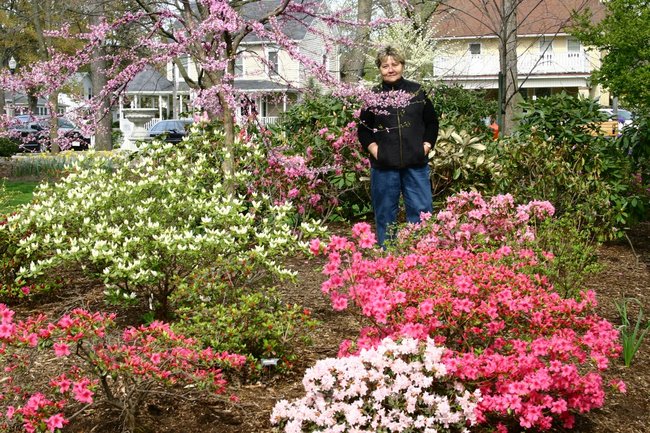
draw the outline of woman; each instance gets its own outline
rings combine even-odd
[[[402,91],[410,95],[409,104],[404,107],[391,106],[387,107],[369,107],[361,111],[358,133],[359,142],[370,155],[371,167],[371,191],[378,242],[383,248],[386,240],[391,238],[390,227],[397,219],[400,194],[404,198],[407,222],[419,223],[421,213],[432,213],[432,195],[428,164],[428,155],[435,144],[438,133],[438,119],[432,103],[418,83],[403,78],[405,59],[399,52],[389,45],[378,52],[376,59],[376,64],[381,74],[382,84],[374,88],[376,92]]]

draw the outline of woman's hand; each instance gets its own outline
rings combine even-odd
[[[369,145],[368,146],[368,150],[371,155],[376,159],[377,159],[378,145],[376,142],[374,142]]]

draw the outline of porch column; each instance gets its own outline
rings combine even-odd
[[[162,95],[159,95],[158,98],[159,109],[159,113],[158,117],[159,119],[163,119],[162,110]]]

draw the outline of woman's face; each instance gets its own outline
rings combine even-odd
[[[391,84],[399,80],[402,76],[404,66],[399,62],[392,57],[388,56],[383,59],[379,67],[382,78],[384,82]]]

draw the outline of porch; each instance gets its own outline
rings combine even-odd
[[[519,56],[517,66],[519,75],[528,75],[533,74],[537,75],[558,74],[590,74],[593,66],[584,52],[569,52],[566,53],[526,54]],[[435,78],[482,76],[496,76],[500,69],[499,59],[498,55],[487,55],[481,54],[473,55],[469,53],[461,56],[454,56],[438,57],[434,59],[433,74]]]

